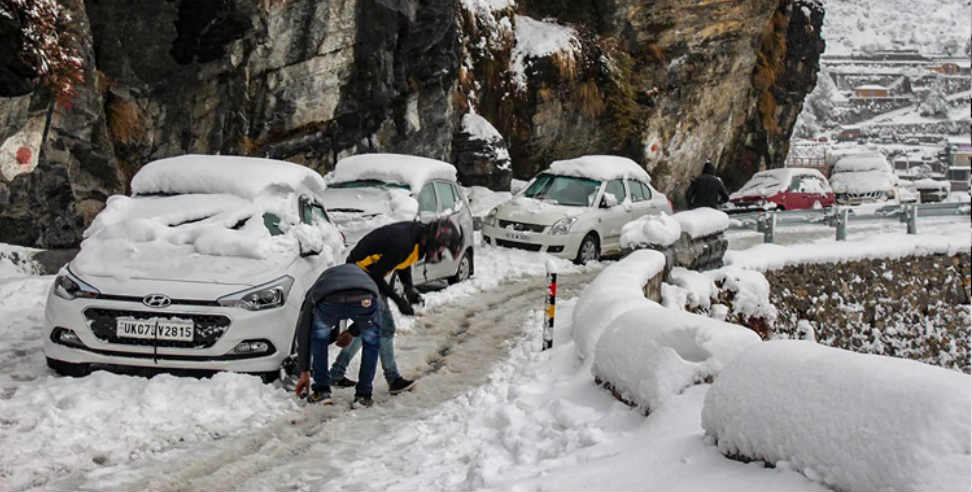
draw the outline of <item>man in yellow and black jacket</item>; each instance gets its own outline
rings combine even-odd
[[[393,300],[403,315],[414,315],[412,304],[422,303],[422,298],[413,285],[410,266],[422,259],[432,263],[440,261],[443,250],[449,249],[454,258],[458,257],[462,244],[461,232],[447,218],[428,224],[417,221],[392,223],[371,231],[360,240],[348,255],[346,263],[353,263],[365,270],[374,281],[382,295],[381,307],[382,311],[379,344],[379,356],[386,381],[392,394],[396,394],[414,387],[414,381],[403,378],[399,373],[395,362],[393,345],[395,330],[394,319],[388,307],[388,299]],[[347,366],[362,343],[357,336],[354,341],[340,352],[330,370],[332,384],[341,387],[355,386],[355,382],[344,376]],[[397,273],[398,280],[403,284],[405,296],[398,295],[385,279],[393,272]]]

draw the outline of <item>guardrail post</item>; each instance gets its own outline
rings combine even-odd
[[[917,234],[917,224],[918,208],[917,204],[910,204],[912,205],[907,205],[905,211],[907,223],[907,232],[912,235]]]
[[[846,240],[847,234],[847,223],[848,221],[849,209],[843,207],[839,207],[836,212],[835,222],[836,228],[836,241],[842,241]]]
[[[777,219],[777,215],[776,212],[767,212],[758,219],[757,226],[757,230],[764,233],[764,243],[774,243],[775,239],[775,231]]]

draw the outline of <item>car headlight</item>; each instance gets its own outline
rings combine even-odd
[[[222,297],[216,301],[222,306],[231,307],[238,307],[248,310],[255,311],[275,308],[284,305],[290,289],[295,281],[291,276],[284,276],[268,283]]]
[[[578,218],[574,217],[564,217],[556,222],[552,225],[550,230],[551,234],[566,234],[570,232],[571,228]]]
[[[489,211],[483,220],[483,224],[488,226],[495,227],[497,224],[497,217],[496,219],[497,211],[495,207]]]
[[[60,275],[56,278],[54,286],[54,294],[63,299],[68,300],[73,300],[79,297],[88,298],[94,298],[100,296],[100,291],[91,285],[86,283],[75,276],[68,269],[66,274]]]

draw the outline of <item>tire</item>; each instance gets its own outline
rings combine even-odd
[[[463,255],[458,264],[456,274],[453,276],[448,278],[448,283],[451,284],[459,283],[468,279],[472,276],[474,269],[473,256],[471,251],[467,250]]]
[[[598,261],[600,258],[600,249],[598,237],[594,231],[586,235],[578,248],[578,251],[574,263],[581,265],[594,261]]]
[[[71,363],[54,359],[48,357],[46,358],[47,366],[59,375],[73,377],[84,377],[90,373],[90,365],[85,363]]]

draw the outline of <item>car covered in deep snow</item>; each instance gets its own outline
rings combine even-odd
[[[428,221],[449,218],[462,234],[462,251],[456,259],[447,252],[437,264],[422,260],[412,265],[412,277],[415,285],[443,279],[453,282],[463,281],[474,273],[473,220],[469,204],[457,180],[457,169],[451,164],[434,159],[402,154],[373,153],[355,155],[338,160],[333,171],[324,176],[328,186],[323,197],[323,203],[333,221],[346,236],[350,247],[373,229],[392,222],[414,220]],[[393,277],[392,284],[397,288],[397,282]]]
[[[549,168],[536,176],[510,200],[494,208],[484,217],[482,230],[484,242],[494,245],[542,252],[584,263],[599,259],[602,254],[617,253],[621,251],[620,236],[623,225],[647,214],[672,213],[671,203],[664,194],[653,188],[649,174],[634,161],[624,157],[594,155],[553,162]]]
[[[321,201],[326,185],[319,174],[303,166],[275,160],[232,156],[187,155],[154,161],[144,166],[131,180],[132,196],[112,196],[85,232],[79,254],[59,272],[48,297],[45,314],[47,328],[44,349],[48,365],[59,374],[84,374],[95,364],[167,369],[230,370],[275,377],[292,357],[298,315],[305,293],[324,269],[342,260],[343,238],[328,218]]]
[[[721,208],[728,213],[734,213],[759,210],[787,210],[815,208],[832,206],[835,202],[835,197],[827,180],[818,170],[810,168],[781,168],[758,172],[751,177],[739,190],[731,194],[729,201]]]
[[[894,200],[899,200],[898,186],[899,181],[886,157],[878,152],[863,152],[842,157],[833,165],[829,181],[838,203],[842,204],[855,205],[867,202]],[[903,201],[908,201],[913,195],[909,193],[902,193]]]

